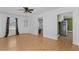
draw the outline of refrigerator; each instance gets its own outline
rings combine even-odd
[[[67,34],[67,21],[65,20],[61,22],[59,22],[59,35],[66,36]]]

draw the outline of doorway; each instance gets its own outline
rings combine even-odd
[[[16,23],[15,19],[11,17],[10,19],[9,28],[9,32],[8,36],[11,36],[16,35]]]
[[[5,38],[6,37],[8,36],[19,35],[18,26],[18,18],[12,17],[7,17],[6,28]]]
[[[40,17],[38,20],[39,26],[38,31],[38,35],[43,36],[43,17]]]
[[[59,14],[57,17],[58,30],[58,39],[67,40],[71,42],[73,41],[73,16],[72,12],[68,12],[68,13]]]

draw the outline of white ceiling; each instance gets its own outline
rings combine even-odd
[[[13,14],[25,16],[30,14],[31,16],[31,13],[25,13],[23,12],[25,11],[19,11],[19,10],[24,8],[21,7],[0,7],[0,12],[5,13]],[[52,10],[59,8],[57,7],[30,7],[28,8],[33,8],[34,10],[32,13],[33,14],[37,14],[46,12]]]

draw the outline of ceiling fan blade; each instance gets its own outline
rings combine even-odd
[[[23,7],[23,9],[19,9],[19,11],[24,11],[24,13],[33,13],[31,12],[35,9],[30,9],[27,7]]]
[[[27,11],[28,9],[28,7],[22,7]]]
[[[29,11],[33,11],[35,9],[29,9]]]
[[[30,10],[29,13],[32,13]]]

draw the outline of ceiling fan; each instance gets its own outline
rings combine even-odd
[[[19,11],[24,11],[24,13],[33,13],[31,12],[35,9],[31,9],[27,7],[23,7],[23,9],[19,9]]]

